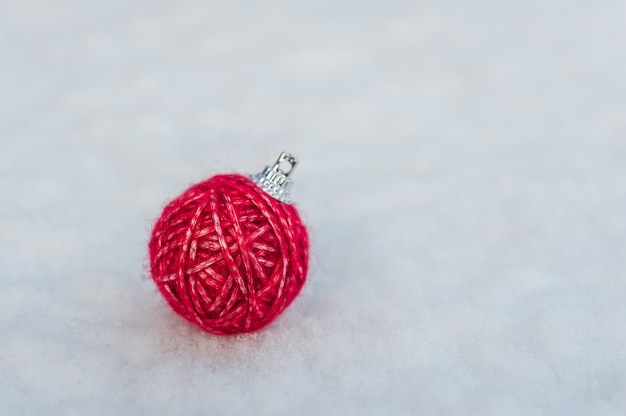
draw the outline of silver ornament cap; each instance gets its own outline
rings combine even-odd
[[[298,163],[296,157],[283,151],[276,162],[272,166],[268,166],[261,172],[252,176],[251,179],[269,195],[281,202],[287,203],[291,203],[291,188],[294,182],[289,178]]]

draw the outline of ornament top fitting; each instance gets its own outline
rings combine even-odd
[[[251,176],[251,179],[268,194],[280,202],[291,203],[291,189],[293,182],[289,177],[298,163],[297,159],[292,155],[283,151],[276,162],[271,166],[267,166],[261,173]]]

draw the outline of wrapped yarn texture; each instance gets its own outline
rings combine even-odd
[[[151,275],[160,292],[175,312],[208,332],[225,335],[258,330],[273,321],[295,298],[302,289],[308,271],[309,243],[307,231],[294,205],[277,201],[262,190],[251,180],[241,175],[216,175],[191,187],[167,205],[154,227],[149,244]]]

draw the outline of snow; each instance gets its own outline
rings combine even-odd
[[[626,196],[626,7],[619,1],[369,1],[264,2],[192,1],[106,1],[0,1],[0,405],[3,414],[307,415],[428,414],[461,415],[623,415],[626,411]],[[147,275],[147,238],[164,204],[192,183],[219,172],[256,173],[283,151],[299,156],[293,196],[311,231],[313,257],[308,282],[298,300],[271,326],[257,333],[226,338],[205,333],[170,312]]]

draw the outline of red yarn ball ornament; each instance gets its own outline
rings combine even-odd
[[[208,332],[223,335],[254,331],[268,325],[295,299],[305,283],[308,268],[309,246],[307,231],[295,207],[286,202],[291,182],[288,177],[297,162],[292,156],[283,153],[277,163],[252,179],[241,175],[217,175],[192,186],[165,207],[152,232],[149,247],[151,275],[160,292],[175,312]],[[279,165],[286,160],[293,165],[286,174]]]

